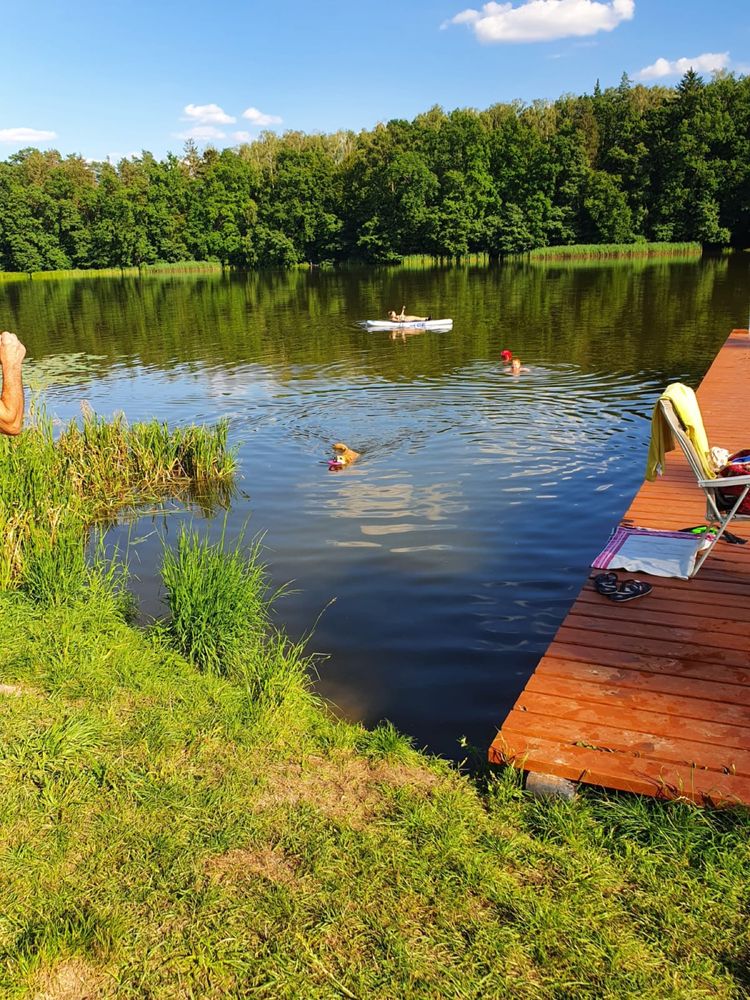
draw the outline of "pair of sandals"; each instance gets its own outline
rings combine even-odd
[[[617,603],[623,603],[646,595],[652,591],[652,585],[642,581],[631,579],[625,580],[620,584],[617,574],[613,572],[599,574],[593,578],[593,585],[596,591]]]

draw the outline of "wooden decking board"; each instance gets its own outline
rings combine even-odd
[[[736,748],[718,748],[708,743],[681,738],[657,736],[602,723],[593,723],[587,729],[586,741],[582,740],[577,722],[557,718],[555,732],[559,740],[563,738],[571,743],[603,748],[654,760],[661,760],[690,767],[699,766],[722,773],[734,774],[750,778],[750,751]],[[549,732],[549,717],[512,710],[506,719],[503,728],[505,733],[517,732],[523,736],[545,738]]]
[[[592,649],[586,647],[556,643],[554,649],[549,651],[542,662],[545,664],[559,660],[650,672],[700,678],[707,677],[728,683],[739,683],[743,668],[736,668],[681,660],[677,658],[648,656],[634,653],[624,653],[618,650]]]
[[[581,629],[568,625],[566,620],[558,631],[557,636],[561,642],[584,643],[592,647],[613,648],[639,653],[679,658],[685,660],[699,660],[706,662],[743,667],[749,664],[747,654],[733,649],[719,648],[715,646],[711,649],[691,643],[652,638],[639,629],[634,629],[634,634],[599,632],[589,629]],[[555,649],[553,641],[550,649]]]
[[[679,601],[660,599],[662,590],[654,590],[647,601],[641,601],[629,611],[626,627],[631,632],[633,625],[660,628],[662,635],[670,635],[674,631],[684,630],[695,637],[691,641],[701,642],[706,634],[728,631],[738,636],[750,637],[750,620],[746,616],[750,609],[738,603],[728,608],[716,609],[716,597],[702,605],[692,601],[688,604],[683,599]],[[602,599],[600,595],[589,594],[588,589],[579,596],[571,609],[570,615],[580,619],[592,617],[607,623],[615,632],[624,625],[619,605]]]
[[[538,665],[538,669],[552,673],[558,664],[569,669],[608,668],[620,670],[630,670],[647,675],[655,673],[671,676],[678,679],[690,678],[727,684],[746,685],[750,682],[750,671],[740,668],[710,665],[700,662],[694,662],[665,657],[642,657],[635,653],[625,658],[616,650],[593,650],[582,647],[555,646],[554,652],[549,651],[542,662]]]
[[[637,732],[643,737],[688,739],[695,743],[716,743],[722,747],[750,750],[750,726],[738,726],[725,723],[703,722],[697,726],[694,720],[676,716],[668,716],[656,711],[616,707],[608,704],[604,714],[600,705],[571,698],[562,699],[534,692],[530,695],[522,693],[512,711],[535,714],[550,719],[571,720],[583,725],[579,733],[590,732],[590,724],[597,725],[603,721],[620,729]]]
[[[678,676],[674,674],[620,667],[611,667],[581,662],[571,662],[547,657],[537,668],[537,674],[542,677],[547,675],[563,678],[569,678],[579,683],[603,684],[609,686],[615,685],[620,688],[644,690],[713,702],[725,703],[731,701],[738,705],[750,707],[750,676],[746,685],[724,683],[686,675]]]
[[[492,762],[510,762],[523,769],[556,774],[567,779],[640,794],[647,794],[662,798],[686,798],[701,804],[740,804],[750,800],[750,780],[744,777],[654,760],[615,751],[595,750],[567,743],[510,733],[506,738],[502,731],[489,752]]]
[[[598,684],[591,682],[577,682],[569,678],[535,672],[525,689],[529,694],[538,693],[554,696],[561,700],[568,698],[599,705],[603,713],[613,704],[623,708],[658,711],[666,716],[674,715],[697,722],[713,722],[718,718],[737,726],[748,726],[748,707],[734,704],[723,704],[712,699],[676,695],[642,687],[628,687],[618,684]]]
[[[707,632],[693,625],[687,623],[691,620],[674,616],[669,617],[678,619],[678,623],[669,625],[668,632],[666,622],[658,623],[652,620],[644,620],[643,616],[634,617],[630,621],[638,626],[638,634],[642,637],[653,637],[668,644],[686,643],[692,646],[706,647],[705,658],[712,659],[710,653],[716,641],[714,631]],[[598,615],[593,611],[589,614],[575,612],[570,614],[567,620],[572,628],[578,630],[583,629],[602,632],[609,636],[630,635],[629,631],[622,621],[605,615]],[[725,630],[717,628],[715,632],[721,632],[723,646],[727,649],[733,649],[745,654],[748,646],[748,629],[744,629],[744,633],[736,634],[730,629]],[[668,634],[669,638],[665,640],[661,638]]]
[[[681,599],[679,603],[675,602],[675,592],[660,588],[650,595],[646,611],[642,605],[636,610],[645,617],[657,619],[666,624],[688,621],[696,622],[696,627],[711,629],[728,630],[740,634],[750,634],[750,606],[722,604],[715,618],[711,613],[711,609],[716,607],[716,596],[706,591],[702,604],[696,594],[689,594],[690,600]],[[579,609],[595,609],[602,616],[608,613],[599,596],[587,590],[580,595],[571,611],[576,614]],[[641,617],[636,617],[635,607],[631,612],[633,622],[640,621]],[[619,613],[613,609],[613,614]]]
[[[614,789],[664,797],[685,797],[702,804],[750,803],[750,547],[719,542],[698,574],[690,581],[646,577],[655,587],[649,596],[620,606],[596,593],[588,580],[488,751],[490,760]],[[710,441],[731,451],[750,444],[744,418],[750,363],[750,337],[746,331],[733,331],[697,391]],[[705,521],[705,502],[680,452],[669,452],[665,477],[643,486],[623,516],[623,523],[672,530]],[[731,531],[750,540],[750,520],[734,522]]]

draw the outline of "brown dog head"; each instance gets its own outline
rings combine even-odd
[[[333,443],[333,449],[336,454],[344,459],[348,463],[355,461],[359,457],[359,453],[351,449],[345,444],[341,442]]]

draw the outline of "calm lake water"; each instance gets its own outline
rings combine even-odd
[[[230,534],[263,534],[265,559],[274,586],[292,585],[276,606],[277,619],[294,638],[313,631],[308,648],[323,653],[317,688],[347,717],[371,724],[386,717],[432,752],[461,758],[460,738],[485,748],[571,605],[594,558],[642,480],[652,405],[666,380],[680,379],[696,386],[730,329],[748,323],[748,257],[691,262],[566,266],[516,264],[493,268],[435,268],[19,282],[0,286],[0,323],[21,335],[29,350],[28,380],[46,386],[47,411],[63,421],[78,415],[83,398],[104,415],[121,409],[131,421],[155,416],[177,425],[229,418],[231,442],[239,447],[240,491],[228,515]],[[158,578],[162,537],[173,542],[185,511],[171,510],[113,530],[121,545],[130,538],[130,561],[144,618],[165,614]],[[392,339],[388,333],[367,333],[355,324],[405,304],[408,310],[455,318],[453,331]],[[324,461],[338,439],[363,453],[357,465],[330,473]],[[505,347],[519,354],[531,371],[517,379],[504,374],[499,355]],[[222,511],[204,520],[206,530],[218,537],[225,517]]]

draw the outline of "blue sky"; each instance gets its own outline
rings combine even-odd
[[[126,5],[89,0],[31,0],[6,6],[2,21],[3,58],[0,64],[0,160],[23,146],[50,147],[94,159],[117,158],[147,149],[159,156],[181,150],[186,136],[221,147],[256,137],[263,128],[312,132],[368,128],[392,118],[410,118],[438,103],[446,110],[591,92],[598,77],[603,87],[617,84],[623,71],[646,83],[674,84],[690,64],[708,78],[716,67],[747,74],[750,70],[750,0],[516,0],[483,4],[457,0],[286,0],[272,4],[251,1],[133,0]]]

